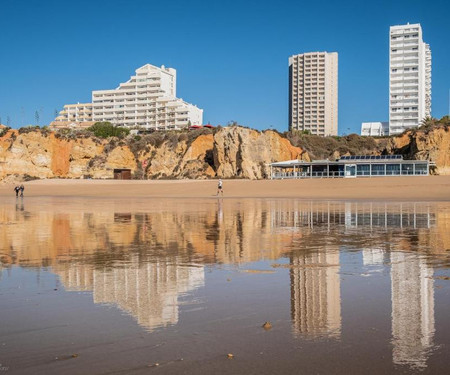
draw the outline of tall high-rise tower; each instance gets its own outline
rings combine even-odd
[[[422,33],[422,29],[420,24],[406,24],[408,25],[390,26],[390,91],[389,114],[389,134],[398,134],[409,128],[418,126],[424,118],[431,116],[431,53],[430,46],[423,42]]]
[[[289,130],[294,130],[309,131],[313,134],[324,136],[337,135],[338,129],[338,55],[335,51],[330,53],[324,52],[312,52],[291,56],[289,59]]]

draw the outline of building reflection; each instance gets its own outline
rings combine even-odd
[[[436,223],[436,213],[431,211],[429,204],[413,203],[384,203],[362,202],[315,202],[291,204],[281,202],[272,213],[272,226],[277,227],[306,228],[313,228],[317,226],[322,228],[335,229],[339,227],[344,228],[355,228],[362,227],[366,229],[393,228],[414,228],[414,229],[435,227]]]
[[[89,264],[69,263],[63,263],[56,266],[54,270],[59,276],[68,291],[92,291],[94,303],[115,305],[135,318],[139,325],[150,331],[160,327],[176,324],[179,318],[179,299],[200,287],[204,286],[204,267],[199,265],[187,265],[177,264],[175,259],[160,259],[154,263],[143,263],[134,255],[126,264],[114,267],[95,267]]]
[[[272,226],[278,230],[282,228],[298,236],[297,249],[290,258],[291,302],[291,314],[294,333],[303,337],[318,337],[323,336],[339,338],[341,333],[341,315],[339,245],[327,244],[325,237],[322,244],[316,244],[320,230],[313,237],[314,229],[333,231],[340,227],[351,239],[351,230],[359,229],[358,237],[367,237],[357,243],[357,247],[362,246],[362,259],[365,266],[379,266],[391,263],[392,338],[393,352],[393,363],[400,365],[407,365],[417,367],[426,367],[426,362],[432,348],[435,329],[434,306],[433,270],[424,257],[415,252],[422,247],[436,251],[435,243],[443,244],[448,239],[447,226],[442,224],[436,226],[436,214],[430,210],[430,205],[413,203],[407,204],[340,203],[332,204],[325,202],[308,206],[300,206],[298,210],[279,207],[272,215]],[[390,230],[418,230],[417,237],[413,236],[390,235]],[[437,237],[429,230],[444,227]],[[370,238],[370,232],[376,229],[377,239]]]
[[[432,348],[435,329],[434,310],[434,291],[433,270],[422,257],[405,252],[394,252],[390,254],[391,262],[392,333],[393,355],[393,363],[411,365],[415,367],[426,367],[426,362]]]
[[[339,338],[341,331],[341,307],[339,265],[339,249],[327,248],[321,251],[307,252],[293,255],[290,260],[291,304],[291,314],[294,334],[312,338],[325,335],[332,337]]]
[[[220,264],[239,265],[261,260],[289,259],[292,329],[296,336],[309,338],[322,337],[341,338],[342,326],[340,249],[344,247],[362,252],[362,261],[365,266],[391,265],[392,341],[394,363],[424,367],[433,344],[435,326],[434,319],[433,269],[420,254],[440,257],[450,246],[450,214],[436,205],[414,203],[313,202],[281,200],[245,200],[239,201],[219,199],[215,201],[169,203],[164,201],[140,202],[93,202],[49,201],[45,204],[18,202],[15,208],[0,207],[0,240],[3,246],[0,256],[0,275],[14,264],[34,268],[47,267],[57,274],[67,290],[92,291],[95,303],[115,305],[135,318],[137,322],[147,330],[178,323],[181,299],[189,299],[193,304],[196,290],[205,285],[205,266]]]

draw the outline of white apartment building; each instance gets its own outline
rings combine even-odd
[[[389,135],[389,122],[363,122],[361,126],[361,135],[364,136],[382,136]]]
[[[335,52],[313,52],[309,53],[300,54],[289,57],[289,130],[295,130],[308,131],[312,134],[324,136],[337,135],[338,131],[338,54]]]
[[[92,121],[92,103],[78,103],[76,104],[72,104],[64,105],[63,110],[59,112],[59,116],[55,120],[55,122],[83,122]]]
[[[418,126],[424,118],[431,116],[431,53],[430,46],[423,42],[422,33],[422,29],[420,24],[406,24],[408,25],[390,26],[390,51],[389,55],[390,67],[390,75],[389,134],[398,134],[409,128]]]
[[[166,130],[183,128],[189,125],[202,125],[203,119],[203,110],[176,97],[176,70],[172,68],[158,67],[148,64],[136,69],[136,74],[124,83],[120,84],[117,88],[109,90],[97,90],[92,92],[92,103],[66,105],[52,124],[81,123],[106,121],[118,126],[137,127],[156,130]]]
[[[117,125],[132,127],[141,127],[158,130],[179,129],[191,125],[202,125],[203,110],[176,97],[176,69],[163,67],[160,68],[147,64],[136,70],[136,74],[126,82],[119,85],[116,89],[92,91],[93,121],[107,121]]]

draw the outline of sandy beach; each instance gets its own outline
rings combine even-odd
[[[423,177],[394,177],[347,179],[274,180],[224,180],[224,198],[289,198],[312,199],[353,200],[428,201],[450,201],[450,176],[425,176]],[[141,181],[131,180],[127,181],[109,180],[81,180],[54,179],[25,182],[25,196],[32,197],[56,196],[91,197],[109,197],[126,198],[130,197],[185,198],[214,198],[217,191],[217,180],[149,180]],[[2,185],[0,189],[0,197],[14,196],[13,185]]]

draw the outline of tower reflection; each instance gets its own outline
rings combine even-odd
[[[392,322],[393,361],[397,364],[407,364],[416,367],[426,367],[426,362],[433,344],[435,330],[434,309],[434,291],[433,270],[428,266],[423,258],[404,252],[392,252],[391,256]]]
[[[323,335],[338,338],[341,332],[341,307],[339,265],[339,252],[332,248],[327,248],[320,252],[306,253],[293,256],[290,260],[291,267],[290,271],[291,289],[291,313],[293,328],[295,334],[307,337],[315,337]]]
[[[341,280],[341,254],[345,251],[361,252],[363,266],[390,267],[392,344],[393,362],[397,364],[425,367],[433,345],[435,331],[433,266],[428,264],[426,255],[440,256],[450,245],[450,214],[438,206],[424,203],[311,202],[282,200],[219,200],[204,202],[173,202],[159,201],[125,204],[106,200],[82,205],[78,202],[50,202],[42,206],[30,200],[24,208],[20,205],[12,209],[0,207],[0,240],[3,246],[0,256],[0,274],[14,265],[31,268],[46,267],[58,275],[67,290],[92,291],[94,303],[114,305],[129,314],[148,331],[179,322],[182,298],[196,303],[196,292],[205,285],[205,267],[232,263],[234,267],[260,260],[288,260],[290,287],[290,311],[292,331],[296,337],[313,339],[319,337],[342,338],[344,304]]]

